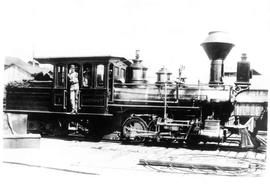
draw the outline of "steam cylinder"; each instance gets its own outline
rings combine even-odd
[[[234,45],[231,41],[230,39],[225,32],[217,31],[212,31],[214,32],[209,32],[208,36],[204,42],[201,45],[204,49],[206,53],[211,61],[210,75],[210,79],[209,84],[212,85],[218,85],[223,84],[223,82],[222,78],[224,75],[224,61],[230,51]]]

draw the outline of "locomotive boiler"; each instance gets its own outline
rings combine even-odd
[[[226,140],[226,130],[223,126],[230,121],[234,109],[235,97],[238,92],[234,86],[223,85],[224,61],[234,45],[223,32],[210,32],[207,38],[201,45],[211,61],[210,74],[210,80],[208,84],[199,83],[192,85],[186,84],[181,81],[174,81],[170,80],[171,73],[164,67],[157,74],[157,81],[153,84],[148,83],[146,79],[147,68],[143,66],[137,51],[136,58],[132,62],[122,57],[106,56],[80,57],[34,58],[42,64],[52,64],[54,67],[52,80],[40,81],[30,81],[25,85],[15,87],[11,85],[7,86],[6,113],[28,114],[28,127],[29,131],[45,134],[68,134],[73,131],[88,136],[96,138],[113,131],[120,131],[122,141],[141,142],[147,140],[161,141],[160,140],[185,142],[189,144],[196,144],[200,142],[214,141],[218,142]],[[71,113],[71,106],[69,100],[69,83],[67,74],[71,65],[75,66],[78,73],[79,83],[78,113]]]
[[[202,45],[211,61],[210,80],[209,84],[186,85],[180,82],[174,82],[170,81],[170,73],[163,68],[157,74],[157,81],[154,85],[144,84],[143,66],[134,68],[131,67],[131,71],[141,69],[141,80],[137,80],[136,84],[123,84],[115,87],[114,96],[114,103],[125,109],[125,113],[129,112],[130,116],[125,120],[122,126],[122,135],[124,140],[141,141],[145,139],[153,139],[160,140],[160,139],[184,141],[193,144],[202,141],[223,141],[225,133],[222,128],[229,119],[234,108],[233,104],[234,100],[233,88],[230,86],[223,85],[222,77],[223,77],[224,60],[234,45],[227,39],[225,34],[220,32],[210,32],[208,37]],[[138,88],[138,81],[141,81],[141,85]],[[137,61],[134,63],[142,63]]]

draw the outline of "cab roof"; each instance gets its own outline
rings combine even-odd
[[[87,61],[88,62],[109,62],[109,60],[119,60],[128,65],[132,64],[131,63],[130,61],[123,57],[111,56],[75,56],[73,57],[40,57],[33,58],[37,61],[42,64],[51,64],[64,63],[68,64],[73,63],[83,63]]]

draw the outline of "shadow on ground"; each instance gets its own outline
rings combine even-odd
[[[128,145],[152,147],[156,147],[175,148],[184,148],[192,150],[211,151],[219,150],[220,151],[235,151],[240,152],[253,151],[258,153],[262,153],[266,152],[266,146],[262,145],[257,148],[242,148],[237,145],[238,144],[228,145],[224,145],[212,142],[207,143],[205,144],[201,143],[197,145],[188,145],[183,142],[165,142],[167,141],[161,142],[150,142],[152,141],[142,143],[138,143],[122,142],[118,140],[103,140],[99,138],[87,138],[83,136],[73,135],[75,136],[43,136],[43,138],[57,139],[61,140],[70,141],[74,141],[95,142],[101,142],[99,141],[106,142],[112,142],[119,143],[122,145]]]

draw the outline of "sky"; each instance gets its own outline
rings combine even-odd
[[[196,81],[209,82],[210,61],[200,45],[205,39],[210,31],[227,31],[235,45],[224,62],[227,67],[235,67],[240,58],[242,53],[247,53],[248,59],[251,63],[251,67],[255,69],[264,75],[268,76],[270,57],[269,51],[270,35],[270,0],[264,0],[43,0],[27,0],[19,1],[9,0],[4,3],[1,10],[5,25],[4,40],[5,55],[17,57],[29,62],[33,57],[87,56],[108,55],[120,56],[130,59],[135,58],[135,50],[139,50],[143,63],[148,69],[148,76],[155,77],[155,73],[164,65],[173,73],[177,75],[177,70],[181,65],[185,66],[184,74],[192,82]]]

